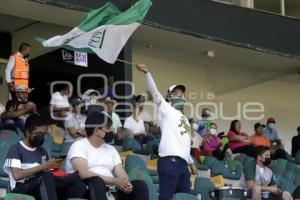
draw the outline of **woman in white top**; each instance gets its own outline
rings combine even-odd
[[[140,115],[141,111],[138,104],[134,103],[133,102],[132,115],[126,119],[124,123],[124,128],[128,129],[133,132],[134,137],[141,145],[145,145],[147,142],[145,124],[144,126],[144,121],[142,120]]]
[[[52,94],[50,104],[50,113],[52,118],[56,118],[58,120],[65,120],[66,118],[71,116],[72,106],[69,104],[68,97],[70,94],[70,88],[68,84],[58,84],[57,87],[57,91]]]
[[[70,101],[70,102],[73,107],[74,105],[74,112],[72,113],[72,117],[66,120],[64,125],[66,130],[65,141],[66,142],[73,142],[75,141],[83,138],[86,137],[85,126],[86,115],[82,112],[84,108],[84,106],[82,102],[77,98],[75,98]]]

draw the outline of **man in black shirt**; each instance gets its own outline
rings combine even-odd
[[[293,157],[295,157],[295,154],[298,153],[296,152],[300,150],[300,125],[297,129],[298,135],[293,137],[292,140],[292,152],[291,152]]]
[[[47,151],[41,146],[44,142],[44,136],[47,130],[47,127],[40,117],[36,116],[30,116],[26,121],[25,128],[26,126],[25,138],[21,141],[11,147],[8,152],[3,168],[5,173],[9,174],[10,190],[15,193],[27,194],[35,197],[35,199],[48,200],[62,200],[70,198],[78,198],[85,197],[88,193],[86,186],[81,182],[80,177],[76,174],[70,174],[66,176],[57,176],[53,174],[58,171],[52,171],[61,167],[63,159],[57,159],[49,158]]]
[[[4,122],[2,122],[4,126],[14,126],[18,128],[22,131],[26,131],[24,130],[25,122],[26,118],[32,114],[38,114],[36,110],[36,105],[32,102],[30,101],[28,97],[29,93],[29,89],[24,85],[16,85],[15,89],[17,98],[15,99],[9,100],[6,105],[6,112],[3,113],[1,117],[3,121]]]

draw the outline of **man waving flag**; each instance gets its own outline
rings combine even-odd
[[[99,9],[90,11],[80,25],[74,28],[69,32],[64,35],[58,35],[46,40],[39,38],[36,39],[45,47],[62,47],[71,50],[96,54],[105,61],[113,64],[116,60],[120,52],[133,32],[139,27],[152,4],[151,0],[141,0],[124,12],[122,12],[112,4],[108,3]]]

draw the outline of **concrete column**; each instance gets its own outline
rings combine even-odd
[[[254,0],[240,0],[240,6],[250,8],[254,8]]]
[[[285,0],[280,0],[280,5],[281,15],[285,15]]]

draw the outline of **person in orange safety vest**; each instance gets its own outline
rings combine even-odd
[[[15,90],[15,86],[20,84],[24,85],[28,87],[29,85],[29,68],[28,59],[31,48],[31,46],[27,43],[22,43],[19,47],[19,48],[18,52],[10,56],[6,69],[6,81],[8,85],[9,90],[13,99],[14,98],[16,97]]]

